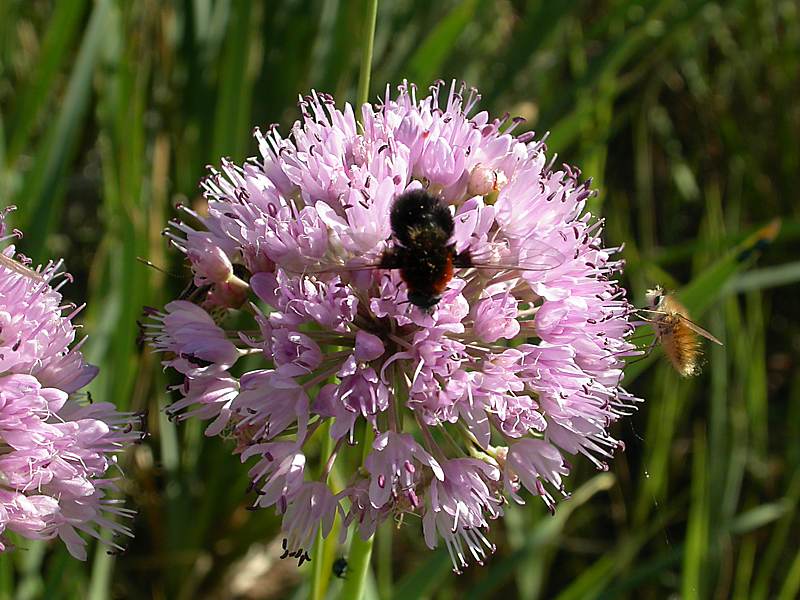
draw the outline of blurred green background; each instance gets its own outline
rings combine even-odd
[[[614,428],[627,447],[602,474],[580,459],[567,485],[575,493],[552,518],[539,502],[509,510],[491,529],[499,549],[488,564],[454,576],[446,552],[425,550],[417,524],[378,532],[367,598],[739,598],[796,598],[800,589],[800,367],[800,328],[796,315],[800,276],[798,180],[800,169],[800,8],[795,0],[709,2],[666,0],[536,0],[462,1],[384,0],[379,8],[370,99],[406,77],[424,89],[435,79],[462,78],[483,92],[482,108],[526,116],[524,128],[549,133],[548,148],[592,178],[600,192],[591,209],[607,218],[607,244],[625,243],[626,283],[638,304],[654,282],[679,291],[698,321],[725,341],[725,348],[710,348],[703,376],[683,381],[656,356],[630,367],[625,385],[647,401],[635,416]],[[102,367],[92,395],[133,410],[149,409],[150,439],[126,456],[124,489],[138,513],[135,539],[120,557],[99,548],[86,564],[71,559],[61,545],[21,543],[17,551],[0,556],[0,598],[306,598],[310,570],[279,559],[278,522],[271,511],[246,511],[247,472],[223,441],[203,438],[201,423],[173,425],[160,412],[169,401],[157,357],[137,346],[137,321],[144,305],[160,305],[179,292],[186,278],[177,252],[168,249],[159,233],[179,202],[195,203],[205,166],[227,155],[238,161],[256,153],[250,130],[276,122],[285,134],[297,116],[296,97],[312,88],[332,92],[339,102],[354,101],[365,12],[362,0],[190,0],[165,2],[3,0],[0,11],[0,203],[20,206],[12,221],[27,233],[19,248],[37,260],[63,255],[76,279],[65,295],[89,306],[83,313],[89,359]],[[783,220],[778,239],[742,255],[743,239],[778,216]],[[183,277],[171,278],[136,261],[143,256]]]

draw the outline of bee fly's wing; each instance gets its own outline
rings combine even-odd
[[[469,267],[479,269],[501,269],[525,271],[546,271],[556,268],[566,261],[565,255],[553,247],[543,242],[535,240],[526,240],[517,252],[510,252],[505,244],[501,243],[488,244],[475,253],[468,253],[469,264],[464,264],[464,260],[460,259],[465,253],[458,254],[455,266],[460,267]]]
[[[708,331],[695,323],[683,315],[679,315],[681,319],[687,327],[699,335],[721,346],[725,345],[712,334]]]
[[[636,309],[636,312],[643,313],[647,313],[662,316],[676,317],[691,330],[697,334],[721,346],[725,345],[721,341],[708,331],[700,326],[684,315],[676,312],[671,312],[653,309]],[[654,322],[656,320],[644,319],[650,322]]]

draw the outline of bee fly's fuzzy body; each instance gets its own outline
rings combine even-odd
[[[686,377],[697,375],[700,371],[700,362],[702,355],[702,346],[700,337],[692,327],[686,308],[672,296],[664,294],[659,287],[648,293],[655,311],[659,313],[653,322],[655,332],[665,354],[675,369],[681,376]]]
[[[665,354],[668,358],[677,372],[684,377],[689,377],[697,374],[700,369],[700,359],[702,355],[702,346],[698,335],[689,328],[681,317],[676,314],[669,314],[661,317],[656,325],[656,331]]]

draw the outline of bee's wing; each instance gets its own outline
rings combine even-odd
[[[316,274],[338,273],[347,272],[386,269],[391,267],[384,266],[379,262],[374,262],[367,264],[348,264],[320,265],[316,266],[312,265],[296,269],[280,265],[279,266],[285,270],[290,272],[309,275]]]
[[[36,281],[44,281],[43,276],[38,272],[24,265],[10,257],[4,254],[0,253],[0,265]]]
[[[501,243],[490,244],[479,252],[474,253],[468,252],[465,258],[457,258],[455,266],[459,267],[480,269],[501,270],[533,271],[538,272],[551,270],[563,264],[566,260],[566,256],[550,245],[540,241],[529,240],[516,252],[509,252],[505,244]]]

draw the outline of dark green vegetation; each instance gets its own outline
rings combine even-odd
[[[796,306],[800,277],[797,175],[800,168],[800,10],[795,0],[707,2],[666,0],[446,2],[387,0],[379,7],[371,99],[404,76],[424,88],[433,78],[463,78],[483,92],[483,108],[527,116],[527,127],[550,132],[549,146],[563,161],[580,166],[601,191],[592,208],[607,217],[607,242],[626,244],[627,284],[638,302],[653,283],[684,290],[683,299],[696,318],[727,344],[709,349],[704,375],[684,382],[663,362],[648,360],[631,367],[627,385],[648,402],[615,432],[628,446],[604,474],[579,459],[567,485],[575,494],[552,518],[539,502],[509,508],[506,520],[491,530],[499,549],[488,565],[454,577],[445,551],[425,551],[417,524],[379,532],[367,598],[667,598],[795,599],[800,591],[800,364],[800,330]],[[161,305],[185,283],[136,262],[139,255],[187,277],[159,234],[177,201],[195,202],[204,165],[227,155],[238,161],[255,152],[250,128],[279,121],[285,133],[296,116],[295,97],[315,87],[352,102],[356,94],[363,9],[360,1],[45,1],[6,0],[0,9],[0,203],[20,205],[13,222],[27,232],[20,248],[37,260],[64,255],[77,282],[65,290],[70,300],[89,302],[84,318],[88,357],[103,370],[91,387],[93,396],[136,411],[149,407],[151,438],[124,460],[129,504],[139,509],[135,538],[123,556],[109,557],[102,548],[85,564],[74,561],[60,545],[23,544],[23,549],[0,557],[0,598],[30,598],[271,598],[306,597],[313,564],[298,571],[279,556],[278,523],[271,511],[247,512],[247,472],[221,441],[204,439],[200,422],[174,426],[160,411],[169,402],[157,357],[137,347],[137,322],[143,305]],[[737,243],[777,216],[783,219],[781,234],[759,259],[735,260]],[[327,574],[342,551],[329,545]]]

